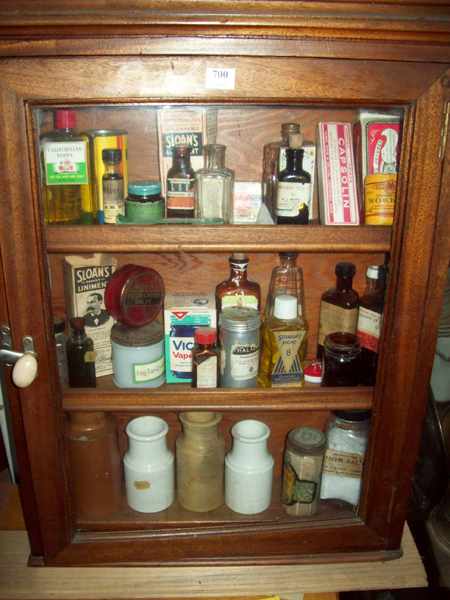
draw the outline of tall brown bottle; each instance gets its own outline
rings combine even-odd
[[[244,306],[260,310],[261,300],[261,291],[258,283],[248,280],[247,275],[247,269],[249,261],[248,257],[242,253],[233,253],[229,259],[230,267],[230,275],[228,279],[217,285],[215,293],[217,310],[219,314],[225,308],[235,306]]]
[[[354,264],[349,262],[338,262],[335,268],[336,280],[336,287],[329,289],[322,294],[320,308],[319,327],[317,357],[321,360],[323,353],[323,346],[326,335],[336,332],[346,332],[356,334],[356,329],[358,314],[359,297],[357,292],[352,288],[353,278],[357,269]]]
[[[74,412],[70,414],[66,433],[70,471],[71,485],[74,503],[74,511],[78,519],[86,519],[105,518],[120,510],[122,499],[122,468],[114,420],[108,415],[103,412]]]
[[[360,383],[363,385],[374,385],[376,377],[379,339],[381,334],[382,319],[384,304],[386,273],[386,267],[383,265],[375,265],[367,267],[366,278],[366,288],[360,300],[359,312],[357,326],[357,335],[361,346],[360,369]]]

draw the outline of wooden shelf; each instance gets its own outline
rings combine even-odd
[[[113,383],[111,375],[97,379],[97,388],[65,388],[63,398],[63,408],[68,411],[93,411],[97,410],[112,411],[143,412],[147,410],[176,411],[199,409],[219,411],[227,410],[240,411],[295,411],[353,409],[368,409],[372,407],[373,387],[348,387],[328,388],[306,383],[304,388],[278,388],[266,389],[262,388],[232,389],[221,388],[210,390],[193,389],[187,384],[167,384],[158,388],[130,389],[117,388]]]
[[[134,531],[151,529],[153,535],[168,529],[179,529],[196,527],[201,528],[203,532],[209,527],[246,527],[266,525],[278,525],[283,524],[286,528],[293,527],[304,527],[326,523],[333,524],[338,520],[340,525],[344,519],[346,525],[359,520],[354,508],[351,504],[340,500],[320,500],[318,511],[315,515],[308,517],[289,516],[280,501],[281,489],[281,481],[277,478],[273,484],[272,500],[268,509],[260,513],[252,515],[239,514],[234,512],[224,504],[215,510],[202,513],[194,512],[184,509],[176,499],[168,509],[155,513],[144,513],[136,512],[128,506],[124,497],[122,510],[117,513],[106,518],[85,519],[78,519],[76,526],[79,531],[94,532],[111,531],[112,526],[117,531]]]
[[[391,228],[382,226],[362,226],[356,227],[309,225],[305,226],[237,225],[218,225],[214,226],[192,225],[134,225],[58,226],[47,226],[47,251],[55,253],[130,252],[175,252],[179,251],[200,252],[221,251],[225,252],[238,250],[259,252],[277,252],[285,250],[308,252],[352,252],[356,253],[385,252],[390,250]]]

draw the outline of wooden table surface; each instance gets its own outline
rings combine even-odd
[[[400,559],[383,562],[374,562],[302,565],[297,566],[233,567],[70,567],[27,567],[29,548],[18,503],[17,490],[0,483],[0,600],[121,600],[171,598],[231,598],[235,600],[263,598],[277,595],[283,600],[336,600],[339,591],[397,588],[425,587],[427,583],[424,568],[409,530],[405,528],[402,545],[403,555]]]

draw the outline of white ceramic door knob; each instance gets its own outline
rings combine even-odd
[[[36,378],[38,371],[38,363],[34,354],[30,352],[26,352],[23,356],[18,359],[15,364],[12,371],[12,378],[15,385],[20,388],[28,387]]]

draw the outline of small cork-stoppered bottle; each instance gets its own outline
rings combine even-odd
[[[191,147],[184,145],[176,145],[173,150],[173,163],[167,174],[167,218],[194,218],[195,214],[195,192],[194,188],[195,180],[195,173],[191,165],[190,159]]]
[[[216,346],[217,337],[217,333],[214,328],[200,327],[195,330],[194,335],[195,344],[192,355],[193,362],[192,379],[192,387],[199,388],[214,388],[218,387],[219,360],[219,352]]]

